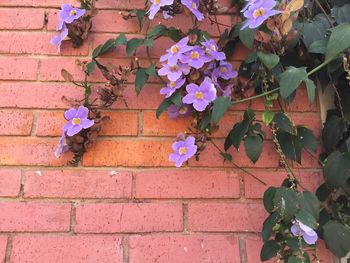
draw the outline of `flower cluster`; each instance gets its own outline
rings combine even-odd
[[[65,112],[65,117],[68,122],[64,125],[61,138],[60,137],[59,143],[55,151],[55,155],[58,159],[64,152],[66,152],[70,149],[70,145],[67,141],[67,137],[72,137],[78,134],[81,130],[90,128],[94,125],[94,121],[89,119],[88,118],[89,113],[89,109],[83,106],[81,106],[77,109],[73,109],[75,108],[70,109]]]
[[[151,0],[151,5],[148,11],[149,16],[148,14],[149,19],[154,19],[155,15],[164,7],[169,6],[174,4],[174,0]],[[204,18],[204,14],[199,11],[200,5],[200,4],[199,0],[181,0],[181,4],[185,6],[197,19],[197,20],[202,21]],[[163,15],[165,19],[173,18],[172,17],[172,16],[167,10],[163,10]]]
[[[311,245],[315,244],[318,238],[318,236],[316,232],[313,229],[299,221],[300,220],[295,220],[292,227],[291,226],[291,231],[294,236],[301,236],[307,244]]]
[[[226,61],[226,55],[222,52],[220,52],[218,47],[214,40],[210,39],[202,42],[193,44],[189,37],[185,37],[165,51],[167,53],[161,57],[162,67],[158,71],[159,76],[166,76],[168,80],[166,86],[161,89],[160,93],[169,98],[178,92],[182,95],[182,105],[173,104],[168,109],[169,118],[176,118],[180,116],[185,117],[189,116],[194,111],[199,112],[203,112],[208,109],[217,96],[231,96],[233,86],[229,81],[238,76],[237,72],[232,69],[232,65]],[[184,155],[182,159],[181,163],[192,156]],[[172,156],[170,160],[175,160]]]
[[[195,139],[193,136],[189,136],[185,139],[185,135],[179,133],[177,142],[175,142],[172,146],[174,152],[169,156],[169,160],[175,162],[176,167],[181,167],[183,163],[187,161],[189,159],[194,156],[197,151],[197,147],[195,144]]]
[[[273,15],[279,14],[282,12],[272,9],[276,6],[277,2],[273,0],[250,0],[247,4],[241,11],[247,20],[243,23],[242,30],[246,28],[247,27],[252,28],[256,28],[263,24],[263,22]]]
[[[60,47],[62,42],[68,35],[69,31],[67,25],[78,19],[83,16],[86,12],[86,10],[73,7],[69,4],[65,4],[61,6],[61,10],[58,14],[59,18],[59,22],[57,27],[57,31],[60,31],[60,34],[58,36],[54,36],[51,40],[51,44],[55,45],[59,50]]]

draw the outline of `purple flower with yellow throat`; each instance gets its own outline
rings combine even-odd
[[[193,104],[193,106],[197,111],[201,112],[205,110],[209,104],[210,103],[216,99],[216,95],[217,91],[212,81],[209,77],[206,77],[199,87],[197,84],[191,83],[187,85],[186,90],[188,94],[182,99],[183,103],[189,104]]]
[[[172,5],[174,1],[175,0],[151,0],[152,5],[148,11],[149,15],[149,19],[154,19],[154,17],[163,6]]]
[[[70,147],[68,145],[66,141],[65,133],[64,135],[63,133],[56,148],[54,154],[56,158],[58,158],[64,153],[68,151]]]
[[[316,232],[310,227],[304,224],[298,220],[295,220],[292,227],[291,226],[291,231],[294,236],[301,236],[307,244],[311,245],[315,244],[318,238],[318,236]]]
[[[51,44],[56,46],[58,49],[59,51],[63,40],[67,37],[69,32],[68,33],[68,29],[65,24],[63,24],[60,35],[52,37],[50,41]]]
[[[273,0],[267,0],[263,1],[258,1],[255,3],[249,6],[247,10],[243,13],[244,17],[248,19],[243,23],[241,30],[245,29],[247,27],[252,28],[256,28],[263,24],[264,21],[270,17],[277,14],[281,13],[281,11],[273,10],[273,9],[276,5],[277,2]]]
[[[188,65],[181,63],[178,62],[178,63],[172,66],[169,65],[165,63],[161,64],[164,66],[162,68],[158,70],[158,74],[161,76],[167,76],[167,78],[171,81],[175,82],[176,81],[184,75],[185,75],[189,74],[190,70],[190,68]]]
[[[177,43],[172,46],[166,51],[167,53],[160,58],[160,62],[165,62],[166,60],[168,61],[168,65],[173,66],[178,62],[185,52],[187,52],[193,49],[193,47],[187,45],[189,40],[189,37],[186,37],[182,39]]]
[[[68,4],[65,4],[61,6],[61,10],[59,13],[59,18],[61,22],[69,24],[73,22],[74,20],[78,19],[86,13],[86,11],[87,10],[83,9],[76,8]]]
[[[181,78],[176,81],[171,81],[166,84],[168,85],[164,87],[160,90],[160,94],[165,95],[167,95],[164,97],[168,98],[177,90],[181,87],[182,87],[186,80],[182,78]]]
[[[181,3],[189,9],[197,19],[198,20],[200,21],[204,19],[204,15],[200,12],[198,8],[199,8],[199,0],[181,0]]]
[[[184,63],[185,63],[192,67],[196,69],[199,69],[203,67],[205,63],[209,62],[213,59],[212,58],[206,55],[205,51],[201,48],[197,46],[190,51],[184,54],[181,58],[181,62]]]
[[[173,105],[170,105],[167,112],[169,117],[172,119],[175,119],[179,117],[186,117],[190,116],[192,111],[189,105],[185,104],[179,106],[175,104],[171,104]]]
[[[226,56],[224,52],[220,52],[218,51],[218,47],[216,43],[213,39],[209,39],[204,42],[200,43],[207,49],[204,51],[216,60],[219,61],[226,59]]]
[[[89,109],[83,106],[81,106],[77,109],[73,109],[75,108],[70,109],[65,112],[65,117],[68,121],[68,122],[64,127],[63,129],[65,133],[69,136],[73,136],[79,133],[81,130],[89,128],[94,125],[94,121],[89,119],[88,120]]]
[[[219,78],[219,77],[226,80],[229,80],[238,76],[238,73],[232,69],[232,65],[229,63],[225,61],[221,61],[219,66],[213,70],[212,77],[215,78]]]
[[[174,152],[169,156],[169,160],[175,162],[176,167],[181,167],[184,162],[185,162],[193,156],[194,156],[197,151],[197,147],[195,144],[195,138],[192,136],[188,136],[186,139],[175,142],[172,146]]]

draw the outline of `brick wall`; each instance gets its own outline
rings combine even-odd
[[[103,129],[101,138],[84,158],[81,166],[74,168],[66,166],[69,154],[59,160],[52,155],[64,122],[63,113],[66,107],[60,99],[64,95],[80,98],[83,90],[64,82],[59,72],[63,67],[74,74],[75,80],[81,80],[83,75],[75,65],[75,59],[88,59],[94,47],[120,32],[127,32],[130,36],[138,33],[136,21],[124,21],[119,14],[120,10],[143,6],[143,0],[98,0],[100,12],[94,20],[93,32],[81,48],[73,50],[68,43],[64,44],[60,55],[49,43],[57,22],[57,9],[65,0],[0,0],[0,230],[0,262],[98,262],[149,263],[153,262],[176,263],[221,263],[258,263],[261,243],[258,233],[266,216],[262,205],[261,198],[266,187],[248,175],[223,162],[216,150],[209,146],[198,162],[192,160],[187,168],[175,169],[167,159],[176,132],[185,130],[189,120],[172,121],[163,115],[159,121],[155,117],[155,111],[162,98],[159,94],[160,84],[148,84],[140,96],[136,96],[131,82],[124,93],[128,108],[120,101],[107,113],[112,121]],[[235,162],[255,174],[269,185],[279,185],[284,177],[283,169],[279,168],[279,160],[271,142],[266,142],[262,156],[256,165],[252,164],[242,151],[233,153]],[[308,124],[319,138],[321,121],[318,106],[308,106],[306,93],[302,89],[296,102],[287,108],[296,123]],[[322,180],[321,172],[315,159],[306,154],[303,167],[295,165],[296,171],[305,185],[313,191]],[[219,146],[235,121],[240,120],[246,105],[237,105],[222,120],[220,129],[214,136]],[[124,51],[118,50],[107,55],[106,60],[116,63],[128,63]],[[154,58],[161,56],[170,41],[156,41],[156,47],[151,53]],[[239,45],[231,63],[237,68],[244,55],[245,49]],[[181,16],[176,19],[175,24],[187,28],[190,20]],[[257,111],[263,111],[262,101],[254,101],[250,106]],[[100,73],[95,73],[90,80],[96,82],[105,81]],[[202,26],[218,36],[216,27],[208,23]],[[219,21],[229,23],[236,18],[229,16],[220,16]],[[320,251],[325,262],[332,262],[330,254]],[[137,56],[144,58],[142,50]]]

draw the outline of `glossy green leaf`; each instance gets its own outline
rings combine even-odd
[[[317,220],[319,219],[320,205],[320,203],[316,195],[308,191],[303,191],[305,192],[300,193],[300,208],[307,211]]]
[[[160,24],[152,28],[148,31],[147,36],[148,38],[152,38],[156,37],[161,36],[167,33],[167,27],[162,24]]]
[[[293,124],[289,118],[288,116],[283,113],[279,112],[274,115],[273,122],[274,122],[277,129],[280,130],[284,131],[288,133],[293,134],[295,133],[295,130]]]
[[[262,121],[267,125],[269,125],[272,121],[274,117],[275,113],[269,110],[265,110],[262,115]]]
[[[333,16],[335,20],[338,24],[349,23],[350,23],[350,4],[346,4],[342,6],[334,6],[331,11],[332,18]]]
[[[273,202],[277,189],[278,188],[273,187],[269,187],[264,193],[263,201],[264,207],[267,212],[273,212],[274,208],[274,202]]]
[[[334,150],[341,139],[345,128],[345,124],[342,118],[339,117],[335,115],[331,115],[326,121],[325,125],[322,132],[322,137],[323,145],[327,151],[328,152],[330,152]]]
[[[311,53],[320,54],[324,54],[326,51],[327,42],[324,38],[323,40],[317,40],[313,42],[312,43],[309,48],[308,51]]]
[[[316,87],[314,83],[311,79],[308,78],[306,79],[305,80],[307,91],[307,93],[309,98],[310,104],[313,104],[315,100],[315,93]]]
[[[263,146],[263,141],[261,137],[256,135],[251,135],[253,136],[247,136],[244,140],[245,151],[250,160],[254,163],[256,163],[260,156],[262,152]]]
[[[277,212],[270,214],[268,218],[264,221],[263,226],[262,233],[262,237],[264,242],[268,240],[271,236],[273,232],[273,229],[278,222],[279,218],[279,216]]]
[[[244,45],[248,48],[251,49],[253,48],[254,38],[256,30],[257,29],[251,29],[248,27],[243,30],[240,30],[239,33],[239,38]]]
[[[268,241],[264,243],[260,254],[260,258],[263,262],[264,261],[268,260],[276,256],[279,251],[281,248],[281,246],[274,240],[268,240]]]
[[[226,97],[220,96],[222,97],[219,97],[214,101],[212,114],[211,117],[211,121],[215,124],[217,124],[220,120],[224,114],[229,108],[232,105],[230,97]]]
[[[333,59],[343,52],[349,48],[350,48],[350,24],[341,24],[331,29],[331,33],[326,50],[325,57],[325,61]]]
[[[317,222],[313,215],[306,210],[304,209],[300,209],[295,216],[295,218],[304,224],[314,229],[317,229]]]
[[[308,49],[309,49],[311,44],[316,41],[322,40],[326,40],[327,32],[330,27],[329,23],[326,18],[325,15],[321,14],[317,14],[314,18],[314,20],[309,22],[309,21],[306,22],[302,24],[301,29],[302,34],[303,38],[303,41]]]
[[[297,136],[296,140],[301,143],[303,148],[313,151],[316,151],[317,147],[317,141],[312,131],[312,130],[309,129],[303,126],[297,126]]]
[[[96,66],[96,61],[92,61],[86,65],[86,73],[87,75],[91,75],[94,70]]]
[[[172,105],[173,105],[173,102],[171,100],[167,99],[165,100],[163,100],[163,101],[159,106],[156,111],[156,117],[159,118],[161,114],[165,111]]]
[[[142,68],[139,68],[136,73],[135,84],[135,89],[138,95],[140,93],[143,87],[147,81],[148,80],[148,76],[146,72],[146,69]]]
[[[131,56],[136,50],[136,49],[142,45],[143,45],[144,41],[143,39],[137,38],[134,38],[130,39],[127,43],[126,48],[126,52],[128,56]]]
[[[115,41],[116,45],[126,45],[127,43],[127,39],[124,33],[120,33],[118,37],[117,37]]]
[[[323,234],[326,245],[327,248],[336,256],[340,258],[344,257],[350,250],[350,228],[349,228],[342,224],[336,221],[332,220],[328,222],[323,226]]]
[[[338,151],[336,151],[331,154],[330,154],[326,160],[324,168],[324,175],[326,180],[327,186],[333,189],[344,187],[346,183],[350,176],[350,152],[342,153]]]
[[[270,70],[271,70],[279,63],[279,59],[280,60],[278,55],[271,53],[269,53],[257,52],[257,55],[263,64]]]
[[[292,94],[300,85],[303,81],[308,79],[308,76],[305,68],[301,68],[289,67],[280,75],[280,92],[281,96],[285,99],[292,95]]]
[[[276,210],[283,219],[286,222],[290,222],[294,217],[298,210],[298,198],[297,194],[294,190],[289,188],[282,187],[277,189],[273,200],[274,206],[278,209]]]

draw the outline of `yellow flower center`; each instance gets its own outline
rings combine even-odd
[[[174,81],[170,82],[170,85],[168,85],[172,88],[176,87],[176,84],[178,84]]]
[[[253,16],[255,19],[261,16],[264,16],[265,12],[265,10],[262,6],[261,8],[257,9],[253,12]]]
[[[80,125],[81,123],[81,119],[79,118],[73,118],[72,123],[74,125]]]
[[[181,114],[183,114],[187,113],[187,108],[185,107],[181,107],[179,110],[180,115]]]
[[[161,0],[154,0],[154,4],[160,4]]]
[[[204,94],[201,92],[196,92],[195,95],[196,98],[199,99],[203,99],[204,98]]]
[[[226,73],[227,72],[227,68],[225,67],[220,67],[220,71],[223,73]]]
[[[210,48],[211,50],[216,51],[216,46],[215,45],[211,45]]]
[[[70,16],[73,16],[77,14],[76,10],[71,10],[70,12]]]
[[[196,3],[192,2],[192,7],[193,9],[197,9],[197,7]]]
[[[200,54],[196,51],[192,51],[190,54],[191,59],[198,59],[200,56]]]
[[[170,50],[171,50],[172,53],[177,53],[181,50],[180,49],[177,45],[173,45],[175,46],[172,46]]]
[[[179,154],[183,155],[187,153],[187,151],[186,147],[180,147],[179,150]]]
[[[176,72],[179,70],[179,66],[175,65],[169,69],[171,70],[169,71]]]

